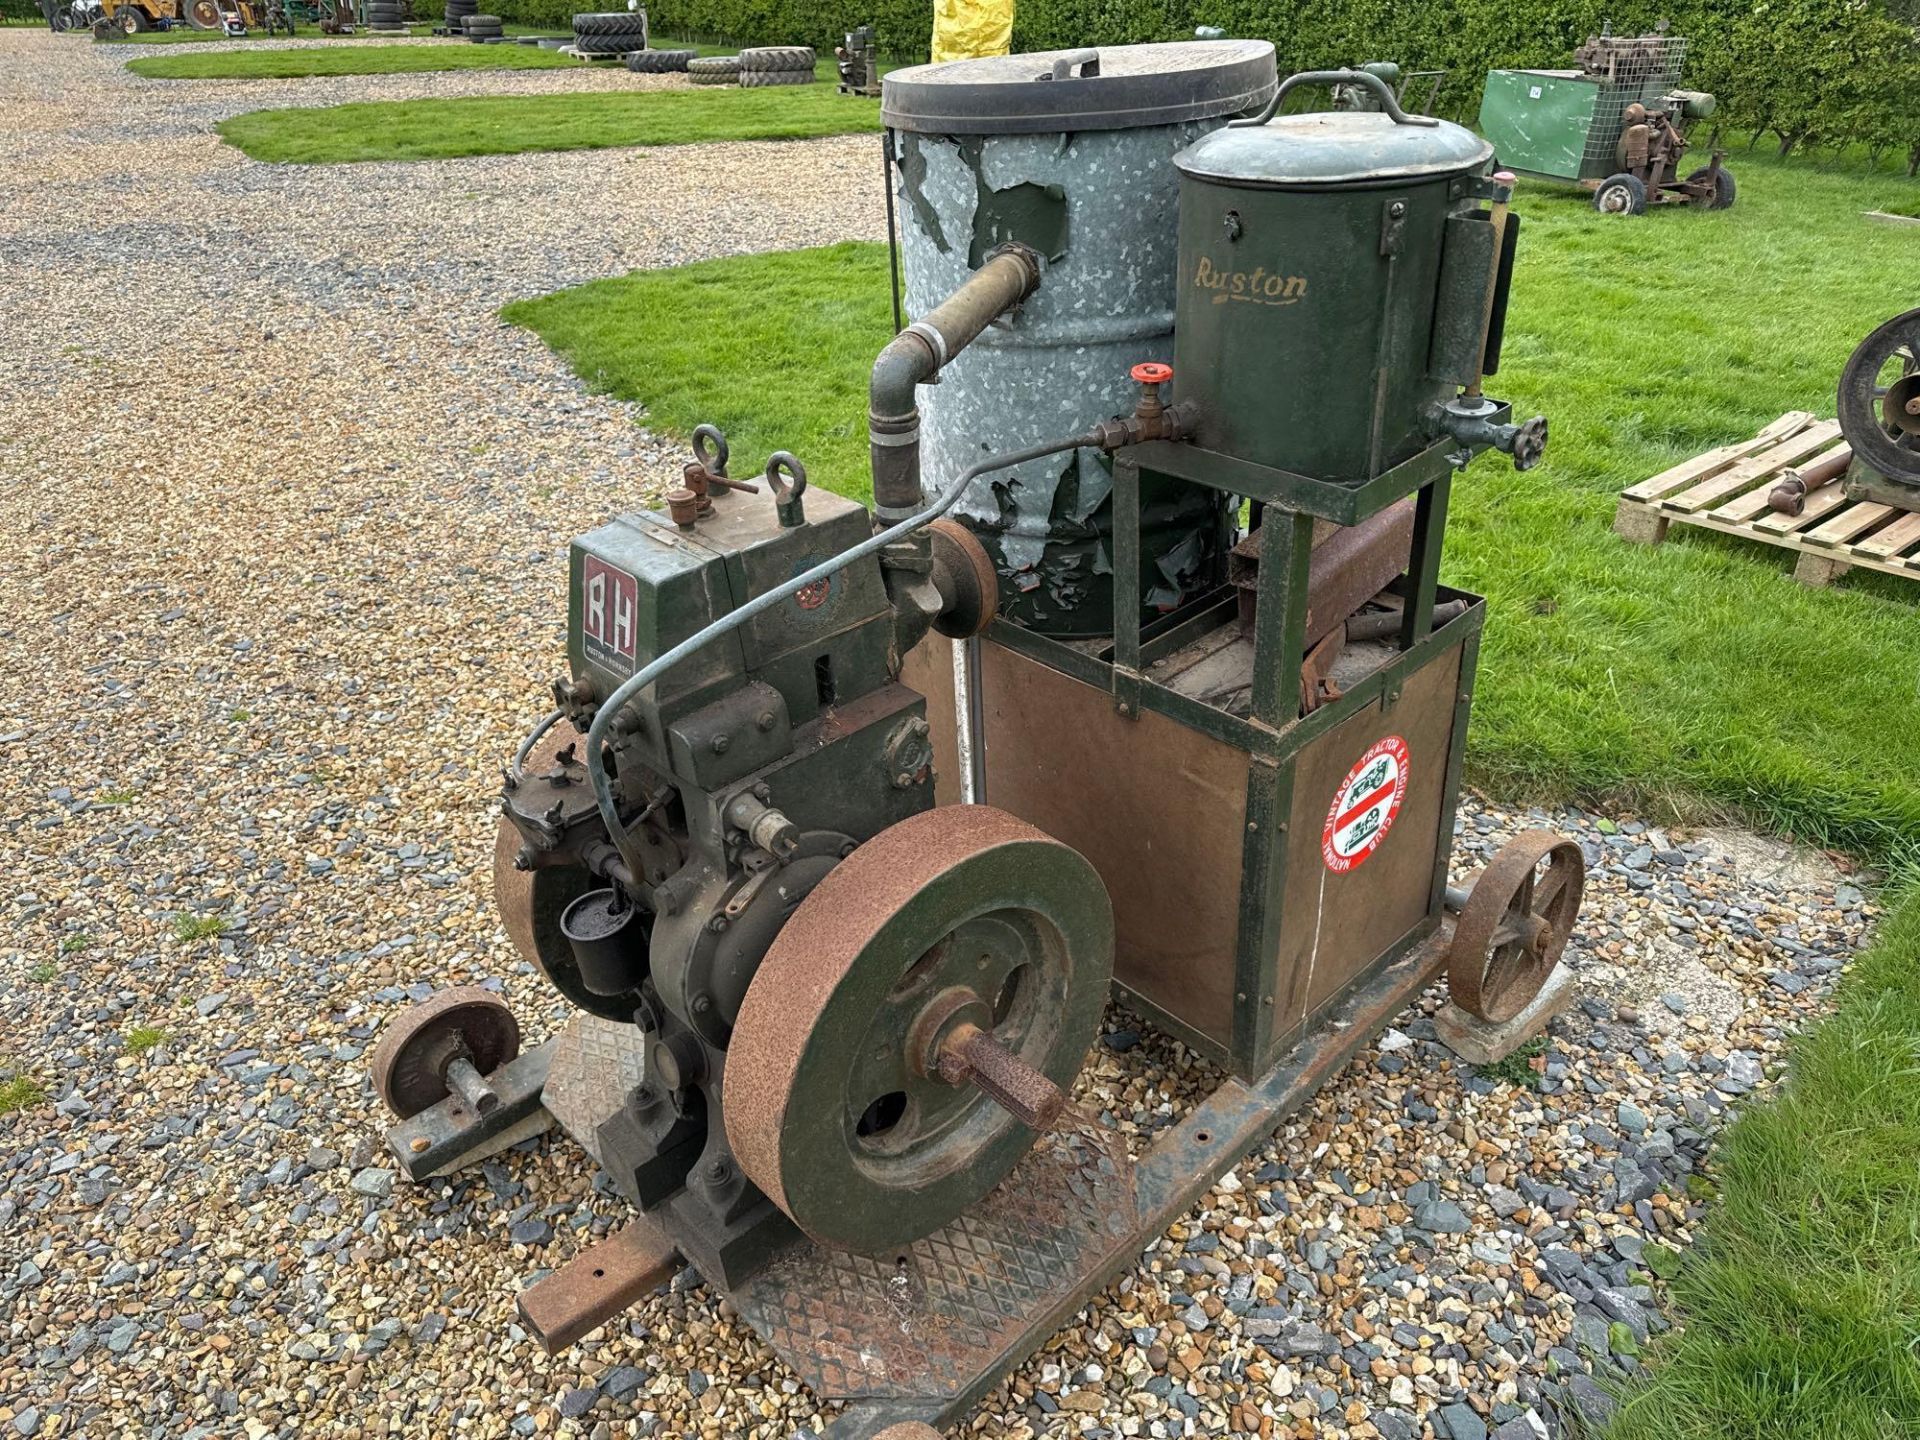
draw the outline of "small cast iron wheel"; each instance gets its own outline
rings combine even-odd
[[[447,989],[406,1009],[388,1023],[371,1057],[371,1074],[380,1098],[399,1119],[408,1119],[438,1103],[451,1092],[446,1070],[455,1059],[465,1059],[484,1077],[519,1054],[520,1031],[512,1011],[495,994],[474,985]]]
[[[875,1254],[938,1230],[999,1183],[1032,1144],[1036,1134],[958,1069],[945,1078],[933,1062],[984,1035],[1060,1092],[1069,1089],[1097,1029],[1111,974],[1114,919],[1098,874],[1080,854],[1013,816],[982,805],[926,811],[887,828],[843,860],[804,900],[768,950],[748,990],[728,1048],[723,1110],[727,1134],[741,1168],[800,1228],[822,1244]]]
[[[1856,348],[1843,370],[1838,393],[1838,414],[1843,434],[1860,460],[1890,481],[1920,487],[1920,308],[1893,318],[1870,333]]]
[[[1448,957],[1448,990],[1453,1002],[1475,1017],[1497,1024],[1512,1018],[1534,999],[1557,964],[1570,935],[1584,889],[1584,858],[1578,845],[1546,830],[1531,830],[1504,845],[1474,882],[1468,900],[1459,913]]]
[[[604,884],[582,866],[551,866],[521,871],[514,862],[524,840],[512,821],[503,816],[499,821],[493,864],[494,893],[502,924],[519,955],[537,969],[572,1005],[606,1020],[631,1021],[640,996],[636,992],[623,996],[601,996],[588,989],[580,976],[573,949],[560,928],[561,914],[581,895]],[[558,752],[572,742],[555,728],[529,756],[525,772],[538,775],[558,764]]]
[[[934,623],[935,631],[950,638],[966,638],[983,633],[992,622],[998,605],[998,578],[993,562],[977,537],[960,522],[943,517],[928,525],[935,578],[946,607]],[[743,84],[754,76],[743,74]]]
[[[1689,187],[1698,186],[1707,187],[1703,203],[1708,210],[1723,210],[1732,207],[1737,197],[1737,185],[1731,172],[1722,167],[1716,171],[1713,167],[1703,167],[1687,177],[1686,183]]]
[[[1642,214],[1647,206],[1647,188],[1637,176],[1623,172],[1603,180],[1595,191],[1592,203],[1596,211],[1605,215]]]

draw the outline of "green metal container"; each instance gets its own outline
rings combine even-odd
[[[1174,157],[1182,178],[1175,340],[1175,398],[1198,409],[1194,440],[1204,448],[1327,482],[1363,484],[1432,443],[1431,411],[1476,376],[1493,262],[1492,229],[1478,203],[1492,149],[1471,132],[1450,123],[1378,113],[1329,112],[1282,116],[1262,125],[1219,129]]]

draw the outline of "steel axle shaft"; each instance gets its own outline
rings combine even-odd
[[[951,1085],[972,1083],[1022,1123],[1035,1131],[1048,1131],[1066,1105],[1066,1096],[1056,1085],[1001,1044],[992,1035],[969,1022],[957,1023],[941,1044],[935,1070],[940,1079]]]

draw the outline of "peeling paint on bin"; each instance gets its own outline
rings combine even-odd
[[[908,315],[923,314],[956,288],[995,245],[1017,238],[1047,256],[1041,285],[1015,315],[988,329],[945,369],[938,384],[921,389],[923,485],[936,494],[981,456],[1085,428],[1088,423],[1131,411],[1137,391],[1127,372],[1138,361],[1171,361],[1177,243],[1178,176],[1170,157],[1225,121],[1222,114],[1164,124],[1012,134],[895,133],[902,259]],[[1029,462],[975,483],[954,512],[982,537],[1002,576],[1002,613],[1043,634],[1096,635],[1112,631],[1110,466],[1099,451]],[[1226,534],[1223,502],[1205,489],[1169,483],[1143,495],[1143,594],[1149,611],[1172,608],[1208,566]],[[1125,51],[1198,47],[1115,47],[1099,52],[1111,70]]]

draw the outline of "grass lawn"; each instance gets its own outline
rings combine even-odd
[[[312,163],[438,159],[477,155],[747,140],[795,139],[878,130],[878,111],[872,102],[839,95],[830,84],[744,91],[732,88],[403,101],[255,111],[219,123],[219,134],[254,159],[273,162]]]
[[[1650,1381],[1627,1395],[1608,1440],[1891,1440],[1920,1432],[1920,1094],[1920,891],[1912,891],[1843,986],[1839,1010],[1796,1044],[1789,1082],[1779,1096],[1741,1116],[1712,1153],[1713,1173],[1720,1191],[1703,1244],[1685,1258],[1670,1293],[1686,1323],[1653,1349]]]
[[[176,56],[149,56],[129,61],[126,69],[142,77],[159,79],[279,79],[327,76],[477,70],[576,69],[582,62],[553,51],[518,45],[479,45],[451,39],[441,44],[349,48],[328,46],[205,52]]]

